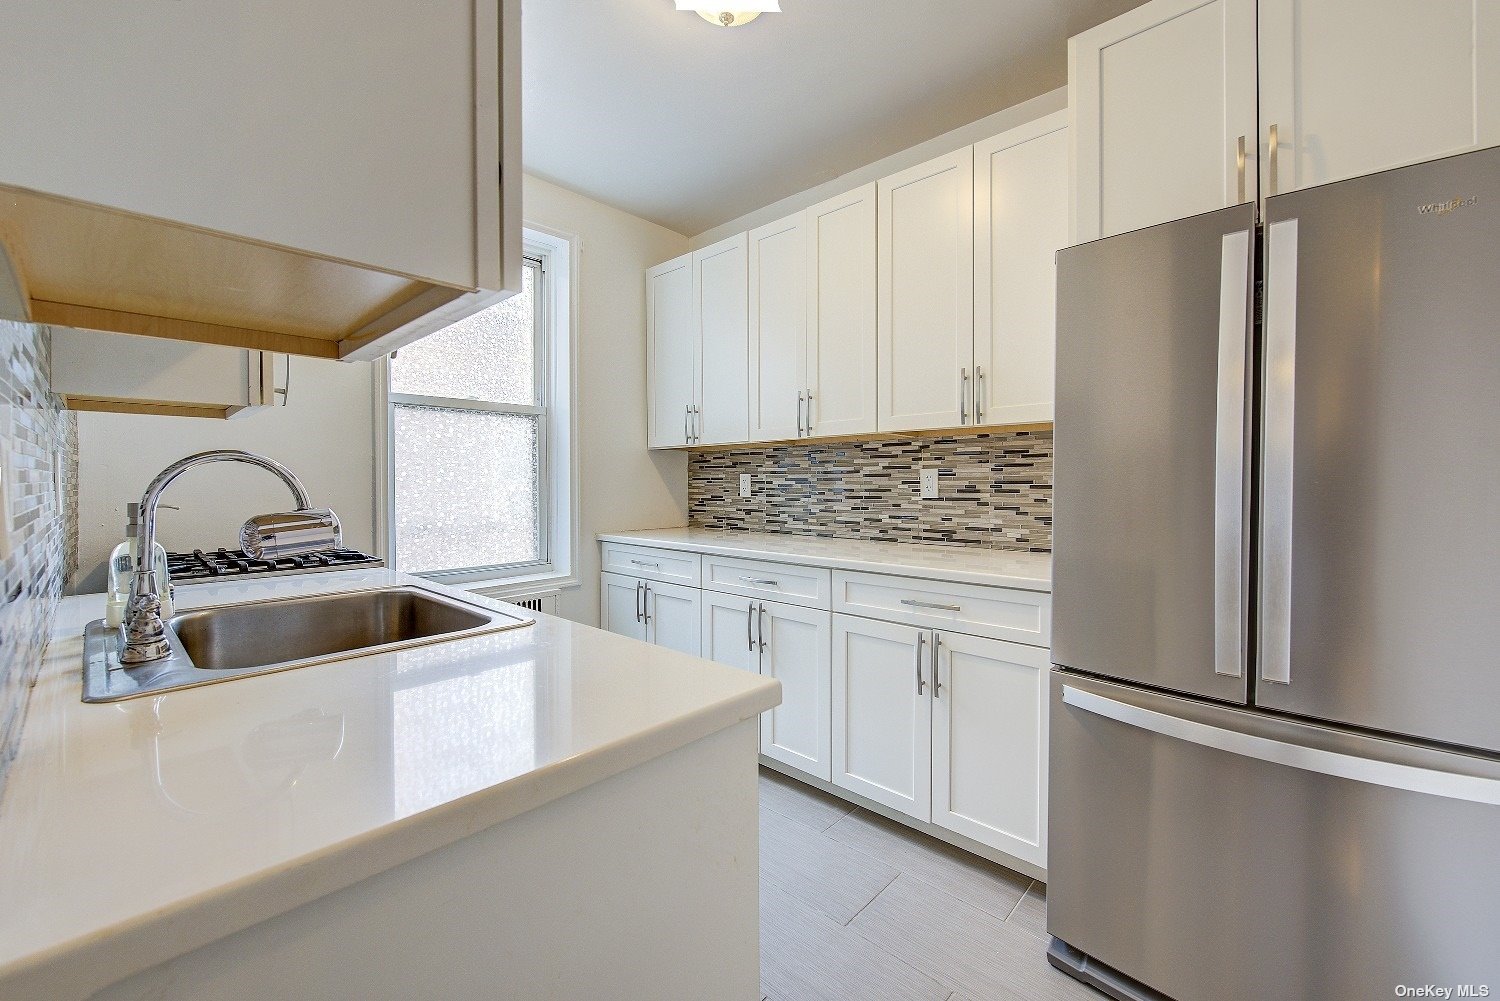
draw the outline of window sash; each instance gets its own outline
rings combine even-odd
[[[551,385],[552,345],[550,336],[552,291],[545,286],[547,274],[542,258],[528,256],[523,259],[523,267],[533,269],[533,342],[535,405],[521,405],[398,393],[391,390],[389,369],[386,374],[386,425],[390,468],[386,488],[389,501],[388,544],[398,562],[401,554],[395,546],[396,526],[399,516],[394,501],[395,464],[399,461],[392,433],[396,406],[417,406],[442,409],[476,411],[534,417],[537,424],[538,477],[537,512],[539,559],[511,563],[448,568],[424,571],[415,575],[434,580],[451,582],[527,575],[549,567],[553,558],[552,539],[553,476],[550,434],[552,411],[549,389]]]

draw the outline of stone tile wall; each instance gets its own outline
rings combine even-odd
[[[39,669],[58,602],[76,563],[76,423],[50,391],[50,335],[45,327],[0,320],[0,477],[9,500],[11,552],[0,561],[0,709],[0,796],[4,795],[4,778],[17,746],[30,689]]]
[[[1042,551],[1051,550],[1052,433],[1048,430],[837,442],[815,442],[693,453],[689,467],[690,523],[707,528]],[[939,469],[940,500],[921,500],[918,473],[926,466]],[[752,474],[752,498],[737,496],[740,473]]]

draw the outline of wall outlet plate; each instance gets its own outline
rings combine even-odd
[[[920,472],[920,498],[925,499],[939,499],[939,470],[935,468],[922,468]]]
[[[752,495],[752,489],[751,474],[740,474],[739,478],[738,493],[740,498],[750,498]]]

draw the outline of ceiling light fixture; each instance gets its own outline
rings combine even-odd
[[[676,9],[680,11],[687,10],[694,11],[711,23],[725,27],[742,26],[765,12],[780,12],[779,0],[725,0],[735,5],[733,10],[723,10],[716,8],[705,8],[700,6],[703,0],[676,0]]]

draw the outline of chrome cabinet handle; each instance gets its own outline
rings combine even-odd
[[[693,406],[690,408],[691,418],[691,443],[696,444],[701,440],[701,431],[702,417],[700,408]]]
[[[969,373],[967,368],[961,368],[960,396],[960,424],[968,424],[968,403]]]
[[[1219,676],[1242,677],[1245,645],[1243,641],[1246,502],[1245,491],[1247,377],[1247,351],[1250,325],[1249,298],[1253,269],[1251,232],[1239,231],[1223,235],[1221,246],[1221,280],[1219,313],[1214,486],[1214,670]]]
[[[637,566],[655,569],[660,569],[660,564],[656,562],[651,562],[634,559],[630,559],[630,563]]]
[[[635,616],[638,623],[643,621],[643,592],[644,582],[638,580],[636,590],[636,601]]]
[[[766,608],[763,602],[758,606],[757,619],[757,636],[759,648],[762,653],[767,649],[767,643],[765,637],[765,628],[764,617],[766,613]]]
[[[754,603],[747,607],[747,650],[751,652],[755,651],[754,627],[756,622]]]
[[[1246,199],[1246,177],[1247,159],[1246,148],[1247,136],[1242,135],[1237,138],[1236,160],[1237,164],[1237,204],[1244,203]]]
[[[962,610],[960,605],[930,602],[914,599],[900,599],[900,603],[908,606],[957,612]]]
[[[925,642],[925,632],[919,632],[917,642],[915,659],[916,691],[919,696],[923,695],[925,691],[925,685],[922,672],[923,651]]]
[[[654,593],[648,583],[645,586],[645,600],[643,603],[644,619],[644,623],[649,626],[653,618],[651,608],[654,598]]]
[[[759,579],[746,576],[739,578],[744,582],[752,584],[776,587],[780,587],[779,581],[770,579]]]
[[[983,408],[985,376],[982,366],[976,366],[975,373],[974,408],[976,424],[983,422],[984,414]]]
[[[804,417],[805,391],[798,391],[797,418],[797,433],[798,437],[804,436]]]
[[[691,444],[691,433],[690,429],[691,409],[691,405],[685,405],[684,412],[684,444]]]
[[[1268,170],[1269,190],[1268,194],[1273,195],[1278,192],[1279,154],[1279,130],[1277,124],[1269,125],[1268,139]]]
[[[812,391],[808,390],[805,397],[806,401],[806,416],[805,420],[806,436],[810,437],[813,433],[813,426],[812,409],[814,398]]]
[[[1377,786],[1490,805],[1500,805],[1500,780],[1481,775],[1442,771],[1404,762],[1354,755],[1308,744],[1289,742],[1241,730],[1224,728],[1154,711],[1066,685],[1062,688],[1065,705],[1133,727],[1182,741],[1273,764]]]
[[[934,698],[940,698],[941,688],[939,659],[941,644],[941,634],[934,632],[932,666],[932,681]]]

